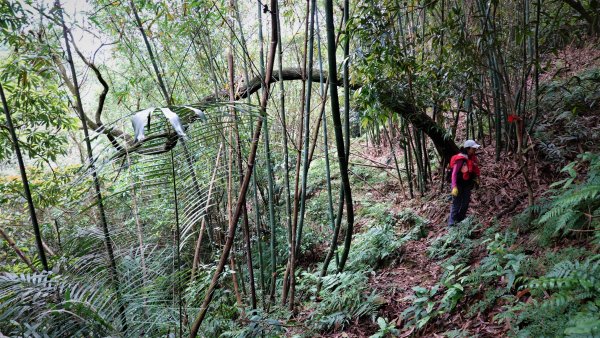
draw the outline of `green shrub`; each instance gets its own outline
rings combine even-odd
[[[65,276],[44,272],[23,274],[4,273],[0,274],[0,330],[12,336],[56,337],[89,336],[97,335],[110,336],[117,332],[111,319],[115,314],[115,302],[107,303],[105,299],[113,296],[105,285],[88,283],[87,284],[76,282]]]
[[[438,293],[440,286],[436,285],[430,288],[426,288],[418,286],[411,288],[416,292],[406,298],[411,301],[412,305],[405,310],[401,315],[404,320],[405,325],[415,326],[417,329],[421,329],[431,321],[437,314],[435,310],[436,303],[435,298]]]
[[[550,163],[563,163],[574,158],[582,149],[587,150],[593,149],[594,144],[600,139],[600,132],[598,132],[597,123],[593,116],[595,112],[592,107],[597,107],[600,100],[600,69],[593,69],[567,79],[563,79],[543,84],[540,88],[539,109],[545,113],[536,126],[533,135],[537,142],[536,147]]]
[[[425,288],[418,286],[413,288],[415,293],[407,297],[408,300],[412,301],[412,305],[405,310],[401,315],[407,325],[415,326],[419,330],[424,328],[428,324],[441,315],[451,313],[462,298],[464,294],[465,273],[466,274],[470,266],[460,265],[450,265],[445,267],[445,271],[440,283],[430,288]]]
[[[390,211],[391,207],[391,203],[375,203],[368,201],[361,201],[361,208],[358,209],[355,215],[357,219],[368,219],[372,220],[377,224],[395,224],[395,219]]]
[[[506,287],[509,291],[513,286],[516,279],[520,274],[521,270],[521,265],[527,256],[523,253],[513,252],[509,249],[515,241],[516,233],[508,231],[504,233],[504,236],[496,234],[493,240],[484,240],[482,243],[488,242],[487,248],[488,254],[485,258],[483,258],[479,269],[482,277],[489,277],[493,278],[504,277],[506,281]]]
[[[382,338],[387,337],[391,335],[396,337],[399,333],[399,329],[398,331],[393,323],[389,322],[384,318],[380,317],[377,318],[377,323],[379,327],[379,330],[373,335],[368,338]]]
[[[447,234],[439,236],[433,240],[428,250],[429,257],[433,259],[440,259],[445,258],[451,255],[465,256],[469,256],[475,244],[471,238],[474,232],[481,227],[481,224],[474,222],[473,218],[469,217],[456,226],[449,228]]]
[[[543,305],[559,307],[565,303],[570,302],[575,302],[600,301],[600,255],[595,255],[582,262],[578,261],[563,261],[555,265],[545,276],[531,280],[527,285],[533,294],[543,295],[543,292],[554,291],[551,297],[543,302]]]
[[[346,266],[347,271],[367,271],[376,269],[391,259],[395,258],[399,253],[402,242],[390,224],[377,224],[369,229],[365,232],[355,235]]]
[[[522,270],[524,276],[530,276],[532,277],[544,275],[548,271],[558,262],[566,260],[578,260],[586,257],[589,253],[588,249],[584,247],[567,247],[557,251],[547,251],[542,255],[537,257],[533,256],[529,256],[527,260],[523,262]]]
[[[385,301],[376,294],[368,284],[368,277],[362,272],[344,272],[326,276],[322,279],[323,284],[320,296],[322,298],[311,317],[316,320],[317,326],[320,330],[328,331],[342,329],[348,325],[352,319],[370,316],[372,320],[375,320],[376,311]]]
[[[427,230],[428,221],[424,218],[416,214],[413,210],[409,209],[405,209],[396,216],[396,223],[403,229],[408,231],[403,237],[403,241],[412,240],[417,240],[426,237],[428,229]]]
[[[270,317],[258,310],[253,310],[248,313],[247,324],[240,329],[236,330],[227,331],[220,334],[219,337],[234,337],[241,338],[260,337],[271,338],[280,337],[284,334],[284,329],[281,322],[278,320]]]
[[[486,244],[487,255],[481,259],[478,266],[465,278],[465,283],[470,286],[467,295],[474,296],[483,291],[482,299],[473,304],[469,310],[468,315],[473,316],[480,312],[488,310],[493,307],[499,298],[506,298],[510,299],[514,298],[511,293],[517,279],[521,274],[523,262],[527,260],[527,255],[509,249],[514,243],[516,237],[516,233],[506,230],[503,234],[497,233],[493,235],[493,239],[488,237],[482,240],[480,244]],[[502,287],[498,285],[502,279],[507,283]],[[481,290],[480,286],[487,286],[487,289]],[[491,231],[486,235],[491,236]]]
[[[527,283],[521,288],[530,290],[533,302],[527,304],[521,303],[507,307],[505,312],[496,316],[496,320],[502,320],[508,318],[513,320],[516,328],[515,334],[525,337],[533,335],[538,336],[592,337],[600,335],[600,255],[596,255],[583,261],[563,261],[557,264],[543,277],[527,279]]]
[[[240,328],[235,319],[239,318],[240,312],[237,306],[235,297],[231,289],[226,287],[215,289],[213,300],[209,306],[209,310],[201,328],[200,336],[211,337],[217,337]],[[189,284],[185,291],[185,304],[188,304],[188,317],[192,318],[197,314],[197,310],[201,305],[205,293],[210,283],[216,267],[213,265],[201,265],[198,270],[195,280]],[[231,280],[233,272],[228,267],[220,277],[220,282],[224,283]]]
[[[555,194],[541,205],[538,211],[541,215],[536,222],[541,228],[541,240],[563,236],[572,235],[573,230],[596,230],[600,228],[600,154],[585,153],[579,156],[580,162],[574,162],[566,166],[562,171],[568,173],[569,177],[550,186],[558,189],[551,191]],[[577,176],[575,167],[581,163],[589,164],[586,180],[580,183],[575,183]],[[600,235],[598,231],[594,231],[597,244],[600,244]]]

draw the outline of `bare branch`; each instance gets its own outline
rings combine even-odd
[[[102,126],[101,117],[106,97],[109,90],[109,86],[102,76],[99,70],[94,63],[86,58],[79,49],[75,43],[72,35],[69,31],[69,35],[71,36],[72,44],[76,52],[84,63],[93,70],[98,80],[101,84],[103,86],[103,90],[99,97],[98,104],[95,116],[95,123]]]
[[[104,87],[103,93],[100,95],[98,107],[96,112],[95,121],[88,117],[86,113],[84,116],[88,125],[96,132],[105,134],[111,143],[119,150],[123,147],[118,143],[116,139],[122,139],[129,145],[133,144],[133,138],[128,134],[116,128],[106,128],[100,118],[108,90],[108,86],[104,79],[103,79],[96,66],[87,60],[75,46],[77,53],[86,64],[95,72],[98,79]],[[59,57],[56,54],[52,56],[60,76],[72,95],[75,95],[75,88],[73,82],[69,77],[63,64]]]

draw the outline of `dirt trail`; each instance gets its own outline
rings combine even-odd
[[[414,334],[411,329],[403,329],[401,313],[412,304],[406,298],[414,293],[413,286],[430,287],[437,283],[442,273],[441,262],[430,259],[427,255],[427,249],[433,239],[447,232],[446,224],[450,204],[447,183],[443,192],[440,191],[440,179],[437,172],[434,176],[434,187],[424,196],[418,196],[413,199],[403,197],[397,182],[388,181],[369,196],[376,201],[394,201],[391,212],[396,214],[408,208],[429,221],[427,237],[417,240],[407,242],[402,248],[401,258],[389,266],[376,271],[370,279],[371,286],[388,301],[380,310],[378,314],[395,324],[402,332],[402,337]],[[503,227],[508,226],[513,215],[527,207],[527,196],[524,178],[515,161],[510,160],[510,156],[496,163],[493,145],[478,150],[482,175],[482,187],[473,193],[469,214],[474,215],[487,228],[493,223],[496,216]],[[484,317],[466,318],[460,307],[452,316],[445,315],[416,336],[431,337],[439,337],[448,330],[462,328],[479,337],[501,337],[507,328],[492,322],[491,315]],[[375,333],[378,328],[369,318],[365,318],[343,332],[332,334],[331,337],[367,337]],[[537,198],[548,186],[548,176],[544,181],[534,166],[530,166],[534,192]],[[372,160],[381,163],[385,163],[385,154],[378,157],[371,156]],[[399,229],[400,233],[409,229]]]

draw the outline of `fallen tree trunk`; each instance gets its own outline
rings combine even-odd
[[[382,104],[389,109],[407,120],[416,128],[423,131],[433,142],[436,149],[442,158],[448,163],[451,157],[460,151],[458,147],[453,140],[450,134],[448,133],[430,117],[423,111],[414,105],[409,103],[407,99],[390,90],[382,90],[379,97]]]
[[[274,83],[280,81],[285,81],[302,80],[302,68],[283,68],[280,73],[278,70],[273,71],[270,83]],[[235,99],[238,100],[248,97],[260,89],[262,80],[260,76],[255,76],[254,78],[250,79],[248,84],[240,85],[235,95]],[[198,103],[200,105],[213,103],[228,99],[228,90],[222,90],[218,92],[205,97]],[[307,73],[307,80],[314,82],[320,82],[321,78],[319,69],[314,69]],[[324,72],[322,80],[327,81],[328,77],[328,73]],[[360,85],[356,86],[351,86],[350,89],[356,89],[360,88]],[[335,82],[341,84],[341,80]]]
[[[450,157],[459,151],[451,136],[428,115],[399,94],[391,90],[380,90],[380,100],[385,107],[409,121],[414,127],[426,133],[432,140],[440,156],[449,161]],[[130,147],[126,152],[142,152],[148,154],[156,154],[168,151],[177,144],[177,135],[173,133],[166,133],[159,136],[166,138],[165,147],[147,152],[141,151],[143,143],[156,138],[150,137],[134,144],[128,142]],[[248,83],[239,85],[235,95],[235,100],[241,100],[257,92],[261,87],[262,80],[260,76],[254,76]],[[274,71],[269,82],[302,80],[302,68],[284,68],[281,72]],[[229,101],[229,93],[226,89],[206,96],[192,106],[200,108],[206,107],[216,103]],[[101,132],[109,136],[109,140],[115,138],[131,140],[131,137],[122,131],[114,128],[109,129],[102,129]],[[307,80],[315,82],[322,81],[318,68],[307,73]],[[187,124],[195,122],[199,117],[192,115],[186,118],[182,117],[182,122]],[[327,81],[329,75],[325,72],[322,80]],[[362,85],[352,85],[350,89],[358,89]],[[126,153],[123,149],[120,153]],[[335,83],[342,83],[341,80]]]

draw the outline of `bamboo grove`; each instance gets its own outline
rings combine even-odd
[[[1,235],[18,259],[14,271],[2,275],[0,329],[23,335],[38,330],[52,336],[210,336],[225,333],[232,318],[270,326],[269,318],[291,317],[303,302],[318,299],[325,277],[342,273],[349,268],[355,219],[352,185],[356,140],[392,150],[387,166],[405,198],[415,198],[443,186],[440,173],[458,148],[454,140],[474,138],[495,146],[496,161],[509,152],[517,157],[528,188],[529,204],[535,203],[529,179],[531,141],[529,135],[545,113],[539,110],[541,56],[569,42],[565,34],[555,34],[556,27],[570,28],[580,34],[598,35],[599,12],[594,10],[595,1],[523,0],[506,2],[477,0],[449,1],[256,1],[91,1],[78,13],[59,1],[6,1],[0,2],[0,35],[2,51],[0,89],[5,119],[0,132],[2,162],[16,157],[21,176],[2,187],[25,201],[2,201],[11,208],[0,224]],[[326,220],[314,220],[309,209],[311,164],[323,160]],[[326,240],[320,262],[310,262],[308,248],[318,222]],[[305,288],[307,270],[319,271],[309,293]],[[13,240],[34,242],[31,253],[20,250]],[[34,230],[30,238],[13,229],[18,222]],[[62,166],[60,158],[78,157],[79,163]],[[37,169],[26,167],[25,154]]]

